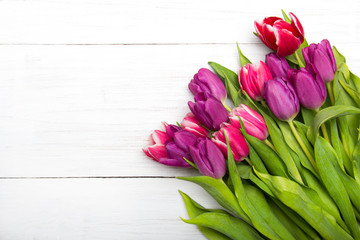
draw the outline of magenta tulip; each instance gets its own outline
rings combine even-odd
[[[290,68],[289,64],[288,63],[284,57],[281,57],[275,53],[270,53],[266,55],[265,62],[269,69],[273,77],[287,77],[287,72]]]
[[[241,133],[239,129],[227,123],[223,123],[220,130],[216,132],[213,134],[213,138],[211,140],[218,146],[225,156],[227,156],[227,145],[224,133],[224,131],[228,139],[235,161],[238,162],[242,160],[248,155],[249,151],[249,149],[245,139]]]
[[[222,122],[227,122],[228,118],[228,113],[220,101],[214,97],[210,94],[206,93],[200,93],[195,96],[195,103],[188,101],[188,105],[191,111],[196,117],[200,122],[202,124],[207,128],[211,130],[218,130]]]
[[[264,44],[268,47],[276,52],[280,56],[284,57],[293,54],[297,50],[304,40],[304,31],[302,26],[300,22],[296,16],[292,13],[290,13],[291,23],[288,23],[282,19],[277,17],[268,17],[261,21],[255,21],[255,29],[259,37]]]
[[[195,164],[199,170],[203,175],[218,179],[223,177],[226,172],[226,163],[223,155],[221,151],[212,141],[207,138],[199,138],[197,143],[193,146],[190,146],[190,153],[193,160]]]
[[[230,119],[231,125],[238,129],[241,127],[239,117],[243,123],[246,131],[249,135],[253,136],[263,141],[267,138],[268,134],[268,130],[265,122],[262,116],[258,113],[244,104],[240,104],[238,108],[233,108],[230,114]]]
[[[190,90],[194,95],[195,96],[199,93],[204,92],[208,93],[212,95],[216,98],[223,102],[227,99],[227,94],[226,89],[223,83],[218,76],[208,69],[203,68],[199,70],[197,74],[196,73],[188,86]]]
[[[253,64],[247,64],[240,69],[239,76],[239,84],[242,89],[243,90],[248,94],[250,98],[256,101],[262,100],[263,99],[264,91],[264,83],[272,78],[270,71],[264,62],[260,61],[260,63],[258,66]]]
[[[317,71],[313,68],[312,64],[308,64],[305,68],[301,68],[298,70],[292,70],[289,74],[289,79],[293,86],[299,100],[302,106],[309,109],[316,109],[320,108],[325,101],[327,96],[325,84],[324,83]]]
[[[293,88],[289,82],[285,79],[279,78],[275,78],[271,81],[268,81],[265,85],[265,99],[268,106],[274,115],[280,120],[287,121],[291,120],[298,114],[300,107],[298,98]]]
[[[304,59],[307,65],[308,64],[312,64],[315,68],[324,82],[329,82],[333,80],[334,79],[334,75],[337,69],[337,67],[334,55],[332,49],[328,40],[324,39],[318,44],[311,44],[307,47],[302,50],[303,52]]]

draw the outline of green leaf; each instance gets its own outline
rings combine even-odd
[[[285,10],[281,9],[282,14],[284,18],[284,19],[287,23],[291,23],[291,20],[284,11]]]
[[[217,63],[213,62],[208,62],[208,63],[213,69],[223,82],[225,85],[226,76],[227,76],[229,80],[237,91],[241,89],[240,88],[238,81],[238,77],[237,74],[233,71]]]
[[[228,214],[220,213],[208,212],[210,213],[204,213],[194,218],[187,220],[181,219],[185,222],[191,224],[196,224],[196,225],[214,229],[215,230],[227,236],[232,239],[237,240],[254,240],[263,239],[251,226],[244,222]]]
[[[338,66],[343,63],[346,63],[346,60],[344,56],[339,52],[335,46],[333,46],[333,50],[332,48],[334,55],[335,59],[337,66]]]
[[[331,119],[330,122],[330,133],[331,143],[335,150],[337,154],[338,158],[337,158],[339,162],[338,162],[341,169],[344,170],[344,166],[346,170],[352,177],[353,175],[353,167],[351,162],[347,154],[346,153],[342,143],[339,136],[337,124],[335,119]]]
[[[204,213],[211,212],[211,211],[206,209],[202,206],[189,197],[188,195],[180,191],[179,191],[184,201],[190,219],[196,218],[198,216]],[[209,239],[214,240],[229,240],[232,239],[219,232],[210,228],[206,227],[198,226],[199,230]],[[227,212],[220,210],[214,210],[214,211],[225,214]]]
[[[245,64],[250,64],[251,62],[242,52],[240,49],[240,48],[238,44],[239,43],[235,43],[237,44],[237,48],[239,56],[240,64],[241,67],[247,65]]]
[[[259,155],[267,169],[271,174],[286,177],[288,177],[287,173],[286,168],[283,162],[274,150],[273,150],[262,141],[248,134],[244,133],[243,134],[243,135],[251,146],[251,148],[252,146],[258,155]]]
[[[252,171],[252,167],[247,164],[242,164],[242,162],[238,164],[237,163],[237,168],[239,175],[242,179],[248,179],[250,178],[250,174]]]
[[[351,80],[355,87],[358,92],[360,92],[360,78],[354,74],[350,71],[350,76]]]
[[[268,173],[268,172],[263,162],[259,156],[251,145],[248,145],[249,149],[249,156],[252,162],[254,167],[259,171],[261,172]],[[244,129],[244,128],[245,127],[241,128]]]
[[[335,203],[328,193],[327,191],[320,181],[309,171],[305,169],[302,172],[303,175],[307,185],[310,188],[315,191],[309,191],[308,189],[304,188],[305,192],[314,203],[319,205],[321,206],[328,212],[335,217],[336,220],[342,228],[347,229],[347,228],[341,217],[338,209]]]
[[[316,115],[313,121],[308,130],[307,135],[308,139],[313,143],[315,143],[316,137],[317,139],[319,129],[321,125],[322,124],[327,121],[334,118],[346,115],[349,115],[360,114],[360,109],[352,106],[339,105],[335,106],[329,107],[319,111]]]
[[[197,176],[195,177],[178,177],[178,179],[189,181],[197,184],[210,194],[220,205],[245,221],[251,224],[250,220],[245,213],[240,207],[234,195],[225,183],[220,179],[216,179],[206,176]]]
[[[357,134],[356,130],[359,125],[359,118],[356,116],[349,115],[347,116],[343,116],[338,119],[340,130],[340,134],[345,150],[350,157],[352,155],[352,151],[357,140]],[[349,82],[350,74],[349,70],[346,64],[344,63],[339,66],[338,70],[335,74],[333,84],[333,88],[335,100],[335,105],[339,105],[356,106],[356,104],[343,88],[340,83],[340,81]]]
[[[286,166],[292,178],[299,182],[299,183],[303,183],[301,176],[295,163],[284,142],[286,142],[280,130],[277,126],[274,120],[267,115],[263,114],[266,124],[268,128],[269,134],[272,140],[274,146],[277,152],[282,160]]]
[[[355,88],[348,83],[347,83],[344,81],[340,79],[339,80],[339,81],[342,86],[355,102],[356,103],[359,108],[360,106],[360,94]]]
[[[293,210],[297,213],[304,219],[325,239],[331,240],[335,239],[350,240],[353,238],[341,228],[336,222],[335,218],[319,206],[311,201],[311,200],[303,190],[303,188],[297,183],[293,181],[286,178],[260,173],[255,170],[255,172],[264,183],[266,183],[271,190],[281,202]]]
[[[225,77],[225,86],[227,90],[228,94],[232,100],[234,104],[235,107],[239,106],[240,103],[242,103],[241,99],[241,95],[238,94],[238,92],[234,86],[230,81],[227,75],[226,75],[224,71],[223,74]]]
[[[305,125],[309,126],[310,125],[312,121],[315,116],[316,113],[313,110],[307,109],[303,107],[301,107],[301,112]]]
[[[315,143],[315,157],[319,172],[321,178],[326,188],[333,199],[339,208],[340,212],[343,217],[345,222],[349,228],[355,240],[360,239],[360,232],[352,206],[350,200],[349,196],[343,183],[336,170],[333,165],[333,163],[337,163],[336,156],[335,152],[331,146],[324,138],[318,137]],[[336,188],[333,187],[336,186]]]
[[[261,233],[265,236],[271,239],[277,240],[284,239],[294,239],[288,231],[279,223],[274,224],[274,219],[271,212],[266,211],[266,207],[263,201],[259,199],[259,202],[254,202],[253,196],[257,194],[256,198],[259,198],[259,192],[255,193],[252,189],[245,187],[244,186],[237,170],[236,166],[228,140],[226,135],[225,135],[228,151],[228,158],[227,162],[229,174],[232,183],[233,183],[235,195],[241,207],[249,217],[254,227]],[[282,236],[287,236],[283,239]]]
[[[305,233],[297,224],[297,222],[295,222],[273,201],[268,201],[270,207],[276,216],[287,229],[294,237],[295,235],[297,240],[298,239],[307,240],[305,239],[311,240],[312,238]]]

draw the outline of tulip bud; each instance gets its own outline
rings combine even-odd
[[[193,146],[190,146],[190,153],[193,160],[196,165],[201,173],[206,176],[209,176],[213,178],[221,178],[225,175],[226,171],[226,163],[223,155],[221,151],[212,141],[207,138],[199,138],[197,143]]]
[[[288,63],[284,57],[281,57],[275,53],[270,53],[266,55],[265,62],[269,69],[273,77],[287,77],[287,72],[290,68],[289,64]]]
[[[260,60],[260,64],[257,66],[253,64],[247,64],[240,69],[239,78],[239,84],[242,89],[243,90],[248,94],[250,98],[256,101],[262,100],[263,99],[264,91],[264,83],[272,78],[270,71],[266,65],[266,64],[261,61]]]
[[[240,104],[238,108],[233,108],[230,114],[230,119],[231,125],[238,129],[239,129],[241,125],[240,126],[239,116],[243,124],[245,129],[248,134],[257,138],[263,141],[267,138],[268,134],[268,130],[265,122],[262,116],[258,113],[247,106],[243,104]]]
[[[268,47],[276,52],[280,56],[284,57],[293,54],[297,50],[304,40],[304,31],[302,26],[300,22],[294,14],[290,12],[291,23],[288,23],[280,18],[276,17],[268,17],[261,21],[255,21],[255,29],[259,37],[264,44]]]
[[[195,96],[195,103],[188,101],[188,105],[191,111],[196,117],[200,122],[202,124],[207,128],[211,130],[218,130],[220,127],[220,123],[227,122],[228,118],[228,113],[220,101],[211,95],[207,93],[200,93]]]
[[[245,158],[248,154],[249,153],[249,149],[245,139],[238,128],[236,128],[230,124],[226,123],[223,123],[220,130],[216,132],[213,134],[213,138],[211,140],[218,146],[225,156],[227,156],[227,145],[224,133],[224,131],[228,139],[235,161],[238,162]]]
[[[156,130],[150,136],[152,145],[146,147],[142,150],[147,156],[160,163],[166,165],[170,166],[183,167],[191,167],[184,159],[184,157],[190,161],[191,161],[189,150],[189,146],[193,145],[197,142],[197,137],[191,133],[186,131],[175,125],[171,125],[164,123],[167,132]]]
[[[266,82],[265,87],[265,99],[268,106],[274,115],[279,119],[285,121],[291,120],[298,114],[299,110],[299,101],[297,96],[293,88],[290,83],[285,80],[287,79],[279,78],[275,78],[271,81]]]
[[[181,167],[190,167],[190,165],[183,159],[185,158],[190,161],[192,161],[189,151],[189,147],[195,144],[197,140],[196,136],[195,136],[191,133],[184,130],[180,130],[176,132],[175,131],[173,139],[167,141],[165,145],[166,155],[167,153],[167,158],[162,158],[158,161],[165,165]]]
[[[200,137],[207,137],[209,133],[204,127],[202,127],[199,121],[195,116],[195,115],[190,112],[186,116],[182,121],[181,123],[181,127],[185,130],[194,134],[195,136]]]
[[[218,76],[208,69],[203,68],[198,71],[198,72],[191,81],[188,86],[190,90],[194,95],[195,96],[199,93],[204,92],[208,93],[212,95],[216,98],[223,102],[227,99],[227,94],[226,89],[223,83]]]
[[[290,74],[289,73],[289,78],[293,86],[299,100],[302,106],[309,109],[318,109],[325,101],[327,95],[325,85],[320,76],[310,63],[305,68],[301,68],[298,70],[292,70]]]
[[[143,147],[143,152],[149,157],[156,161],[158,161],[162,158],[166,158],[167,156],[165,149],[165,142],[169,139],[168,135],[164,132],[159,130],[155,130],[150,136],[151,145],[144,148]]]
[[[317,71],[324,82],[329,82],[333,80],[334,78],[334,73],[336,72],[337,68],[337,67],[334,55],[329,42],[328,40],[324,39],[318,44],[311,44],[307,47],[302,50],[304,59],[307,65],[311,63]]]

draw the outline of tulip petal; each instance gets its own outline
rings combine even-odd
[[[184,160],[175,159],[169,158],[160,158],[158,162],[165,165],[169,166],[178,167],[189,168],[191,167],[190,164],[189,164]]]
[[[277,45],[277,39],[275,35],[275,30],[273,26],[266,24],[267,25],[263,25],[262,29],[263,33],[263,40],[262,38],[263,43],[271,49],[275,51],[277,51],[278,46]]]
[[[299,36],[298,36],[301,42],[305,41],[304,40],[304,30],[301,23],[300,22],[296,16],[296,15],[291,12],[289,13],[291,20],[291,24],[296,30],[297,28],[298,34],[299,32]]]
[[[165,143],[169,138],[169,136],[164,132],[159,130],[155,130],[151,135],[151,139],[153,144],[165,144]]]
[[[276,34],[278,48],[277,50],[277,54],[280,56],[287,56],[293,53],[298,49],[301,44],[300,40],[296,37],[295,37],[291,31],[284,29],[276,29],[275,32],[275,36]]]

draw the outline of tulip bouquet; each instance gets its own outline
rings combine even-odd
[[[190,110],[180,124],[175,125],[164,123],[164,131],[156,130],[151,135],[152,144],[143,149],[146,155],[158,162],[170,166],[195,168],[201,176],[178,178],[200,185],[218,202],[222,209],[206,209],[181,191],[189,217],[184,222],[197,225],[200,231],[209,239],[276,239],[280,240],[313,239],[360,240],[360,229],[358,223],[360,219],[360,117],[360,79],[348,69],[343,55],[325,39],[317,44],[308,44],[304,37],[304,29],[296,16],[290,12],[290,18],[283,12],[284,18],[270,17],[255,22],[256,34],[264,44],[274,51],[266,55],[265,61],[255,65],[238,49],[241,66],[238,74],[214,62],[208,62],[215,73],[207,69],[200,69],[188,85],[194,96],[194,102],[187,102]],[[235,106],[231,109],[226,103],[228,96]]]

